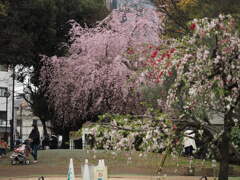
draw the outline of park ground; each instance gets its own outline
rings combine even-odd
[[[149,176],[113,176],[108,179],[110,180],[156,180],[156,178]],[[194,176],[196,177],[188,176],[169,176],[163,179],[166,180],[198,180],[202,177]],[[1,180],[36,180],[39,178],[37,177],[26,177],[22,178],[1,178]],[[66,180],[66,176],[53,176],[55,177],[49,176],[51,177],[47,176],[49,177],[45,177],[45,180]],[[240,180],[240,178],[234,177],[230,177],[230,179],[228,180]],[[82,180],[82,178],[80,177],[75,177],[76,180]],[[208,180],[214,180],[214,178],[212,177],[208,178]]]
[[[90,165],[97,165],[98,159],[105,159],[105,163],[108,167],[108,169],[110,180],[154,180],[153,174],[155,176],[161,157],[161,155],[157,153],[149,153],[133,152],[131,153],[125,152],[95,151],[69,150],[41,150],[39,153],[39,162],[35,164],[25,165],[11,165],[9,155],[1,159],[0,160],[0,180],[21,180],[25,179],[34,180],[41,176],[45,177],[45,179],[56,180],[66,179],[70,157],[73,158],[75,173],[79,180],[81,176],[81,167],[85,159],[88,159]],[[161,175],[167,177],[164,179],[175,180],[199,180],[202,175],[212,176],[213,172],[211,166],[211,161],[193,160],[193,167],[195,167],[195,177],[186,176],[188,171],[189,163],[189,159],[185,157],[177,158],[168,157],[165,167]],[[240,166],[231,166],[231,176],[235,176],[229,180],[240,180]]]

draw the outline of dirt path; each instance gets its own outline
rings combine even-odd
[[[109,180],[156,180],[156,178],[149,176],[113,176],[115,177],[110,177]],[[163,180],[198,180],[201,178],[196,176],[195,177],[189,176],[168,176]],[[36,180],[39,178],[37,177],[32,177],[26,178],[28,177],[24,177],[22,178],[0,178],[0,180]],[[56,177],[58,176],[51,177],[47,176],[49,177],[44,177],[44,180],[65,180],[68,178],[65,176],[60,176]],[[82,180],[82,178],[81,177],[77,177],[74,179],[78,180]],[[213,178],[208,178],[208,180],[213,180]]]

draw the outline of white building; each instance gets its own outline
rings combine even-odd
[[[12,118],[12,87],[13,83],[11,75],[12,75],[12,71],[10,71],[6,65],[0,65],[0,137],[2,138],[6,132],[10,133],[10,121]]]
[[[16,111],[16,123],[17,121],[16,130],[16,138],[21,138],[19,139],[25,140],[28,138],[30,133],[33,128],[32,125],[33,123],[38,125],[39,133],[40,133],[40,137],[43,138],[43,127],[41,122],[39,118],[33,114],[33,113],[30,107],[26,101],[21,98],[17,99],[16,100],[16,107],[15,105]]]
[[[118,1],[116,0],[106,0],[106,6],[108,10],[117,9],[118,7]]]
[[[16,113],[17,107],[15,101],[16,103],[16,97],[20,94],[18,93],[22,93],[22,84],[17,82],[15,79],[14,90],[14,110],[12,110],[13,106],[12,105],[13,101],[12,96],[13,98],[13,77],[12,79],[13,71],[6,65],[1,65],[0,63],[0,138],[6,138],[8,139],[8,143],[10,143],[10,132],[11,122],[13,118],[12,117],[14,114],[14,119],[13,121],[14,125],[13,136],[13,140],[17,139],[16,138],[16,128],[17,124],[16,119]]]
[[[135,7],[137,3],[138,8],[139,7],[143,7],[147,8],[148,7],[152,7],[150,8],[154,7],[153,3],[149,0],[105,0],[106,4],[106,6],[109,10],[122,8],[123,7],[125,6],[130,7],[132,6]]]

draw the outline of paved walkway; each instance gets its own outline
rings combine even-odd
[[[114,176],[109,178],[109,180],[157,180],[157,178],[156,177],[146,176],[124,176],[120,175],[118,176]],[[201,178],[197,176],[167,176],[167,177],[160,179],[163,180],[198,180]],[[24,177],[20,178],[0,178],[0,180],[38,180],[38,177],[32,177],[26,178],[28,177]],[[51,178],[51,176],[49,177],[44,177],[44,180],[65,180],[68,178],[65,176],[58,177],[52,176]],[[80,177],[76,177],[75,180],[82,180],[82,178]],[[212,178],[208,178],[208,180],[215,180]]]

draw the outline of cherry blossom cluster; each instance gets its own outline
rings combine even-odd
[[[150,8],[140,10],[132,9],[125,9],[113,10],[112,13],[103,20],[94,28],[82,27],[74,21],[70,21],[72,28],[69,33],[71,38],[68,54],[63,57],[43,57],[43,65],[41,73],[42,86],[46,89],[48,98],[55,110],[57,114],[59,121],[63,121],[73,127],[84,119],[87,120],[96,119],[97,115],[107,112],[131,113],[138,109],[139,103],[139,96],[135,96],[133,89],[137,86],[135,82],[130,81],[131,74],[135,71],[131,62],[126,58],[125,53],[127,50],[144,43],[158,45],[160,41],[158,35],[161,31],[161,25],[156,12]]]
[[[159,83],[163,83],[166,78],[175,74],[176,78],[173,87],[169,93],[168,102],[169,106],[178,101],[177,91],[179,87],[184,85],[185,89],[183,96],[185,95],[185,104],[184,108],[187,110],[191,110],[195,108],[203,108],[215,111],[225,112],[237,106],[239,98],[240,78],[240,67],[239,54],[240,39],[235,27],[235,20],[229,15],[225,16],[221,15],[217,18],[213,19],[204,18],[199,20],[195,18],[189,27],[192,31],[192,35],[184,37],[182,40],[171,40],[172,43],[170,48],[166,52],[162,53],[159,51],[153,51],[151,57],[147,60],[149,77]]]
[[[129,151],[134,150],[138,150],[150,152],[164,152],[165,148],[171,146],[174,150],[175,154],[177,154],[177,148],[182,149],[181,144],[181,138],[176,136],[176,127],[171,121],[167,120],[167,118],[164,114],[160,113],[154,112],[154,116],[146,114],[142,116],[120,115],[116,114],[114,115],[106,114],[100,117],[101,121],[99,124],[93,124],[89,130],[90,134],[94,136],[95,142],[96,140],[95,148],[104,148],[104,149],[117,151],[122,150]],[[111,119],[106,123],[105,119]]]

